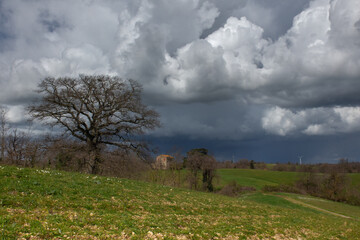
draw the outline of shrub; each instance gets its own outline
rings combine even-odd
[[[231,182],[223,187],[218,193],[224,195],[234,197],[244,193],[249,192],[255,191],[257,190],[253,187],[247,186],[242,186],[238,184],[234,181]]]
[[[282,192],[299,193],[303,193],[298,189],[294,187],[295,186],[280,184],[282,185],[266,185],[261,189],[265,192]]]

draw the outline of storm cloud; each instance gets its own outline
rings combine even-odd
[[[138,80],[144,87],[144,101],[161,113],[162,127],[148,135],[156,138],[186,138],[196,140],[240,141],[261,139],[265,136],[285,139],[297,137],[326,136],[343,136],[360,132],[360,2],[356,0],[307,0],[271,1],[259,0],[249,1],[191,0],[171,1],[159,0],[53,1],[37,1],[5,0],[0,2],[0,103],[9,107],[9,120],[14,123],[24,121],[24,106],[38,97],[34,90],[41,79],[47,76],[76,76],[80,74],[110,74]]]

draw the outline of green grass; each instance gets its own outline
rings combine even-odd
[[[285,196],[310,205],[323,209],[347,216],[348,216],[359,221],[360,221],[360,207],[347,204],[339,202],[336,202],[328,200],[321,198],[309,196],[287,193],[278,193],[277,195]]]
[[[254,187],[259,190],[266,185],[290,184],[295,182],[299,177],[299,173],[295,172],[286,172],[274,171],[251,169],[218,169],[217,173],[220,179],[219,186],[223,186],[232,181],[236,181],[239,184],[245,186],[250,186]]]
[[[8,167],[0,167],[0,239],[150,239],[156,238],[161,239],[248,239],[268,238],[279,239],[299,238],[306,239],[357,239],[360,234],[360,222],[353,219],[345,219],[298,205],[288,201],[279,196],[258,193],[237,198],[231,198],[215,194],[192,191],[124,179],[100,177],[76,173]]]
[[[360,189],[360,173],[351,173],[347,175],[349,176],[351,180],[351,184],[354,186],[358,186]]]

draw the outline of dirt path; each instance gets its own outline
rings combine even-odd
[[[323,212],[336,216],[349,219],[353,219],[354,218],[341,214],[330,211],[305,203],[294,199],[289,197],[276,195],[277,196],[287,200],[295,204],[301,205],[307,207]]]

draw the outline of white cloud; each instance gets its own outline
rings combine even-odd
[[[295,112],[290,110],[277,107],[266,110],[262,118],[262,128],[269,133],[283,136],[295,134],[318,135],[326,135],[342,133],[350,133],[360,130],[360,107],[346,107],[320,108],[308,109]]]
[[[271,109],[267,111],[266,111],[262,119],[262,126],[267,132],[282,136],[288,135],[290,133],[299,128],[299,125],[302,125],[304,120],[304,112],[294,113],[290,110],[284,109],[277,107],[275,107]]]
[[[9,123],[15,123],[20,122],[24,120],[24,106],[22,105],[17,105],[13,106],[8,106],[7,108],[8,110],[6,116],[8,120]]]
[[[351,13],[352,21],[345,23],[353,26],[348,30],[353,34],[344,40],[355,44],[359,39],[349,37],[360,33],[355,26],[356,18],[360,19],[360,11],[353,11],[351,2],[344,6],[335,6],[327,0],[312,1],[309,7],[294,18],[293,25],[284,36],[273,42],[263,38],[263,29],[250,22],[245,18],[238,19],[233,17],[229,18],[224,26],[210,34],[205,40],[210,43],[213,49],[207,48],[207,52],[216,54],[205,54],[200,49],[204,49],[205,43],[197,44],[197,40],[180,49],[175,59],[178,63],[176,71],[170,71],[177,81],[182,81],[184,85],[192,85],[187,90],[192,92],[197,89],[200,102],[204,100],[202,91],[212,87],[222,90],[222,94],[216,94],[217,99],[227,98],[230,91],[234,97],[238,93],[248,100],[258,103],[269,103],[286,106],[320,106],[331,103],[344,102],[350,97],[360,102],[359,96],[352,89],[360,87],[356,77],[360,76],[360,51],[358,47],[353,47],[349,44],[350,51],[338,47],[331,36],[335,35],[342,40],[343,36],[337,35],[332,26],[338,20],[330,17],[336,12]],[[201,71],[194,71],[194,69],[202,69],[202,65],[215,62],[224,62],[215,66],[209,64],[209,69],[215,69],[219,74],[210,78]],[[184,60],[184,55],[193,55],[188,65]],[[202,56],[206,56],[206,61],[203,60]],[[332,100],[327,99],[330,94]],[[182,97],[187,97],[185,92]],[[196,54],[202,55],[196,58]],[[186,68],[190,64],[192,68]]]

